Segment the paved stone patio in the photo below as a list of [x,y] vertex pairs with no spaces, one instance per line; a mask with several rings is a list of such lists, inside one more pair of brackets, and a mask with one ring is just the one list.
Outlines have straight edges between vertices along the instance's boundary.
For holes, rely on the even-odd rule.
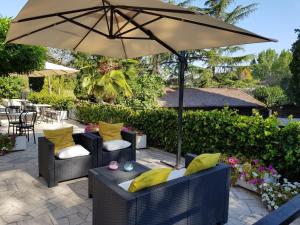
[[[60,183],[58,186],[51,189],[47,188],[43,179],[38,177],[37,147],[31,138],[26,151],[11,153],[0,158],[0,225],[57,225],[92,225],[92,200],[87,197],[87,178],[83,178],[67,182]],[[241,188],[231,188],[230,197],[229,220],[228,225],[244,225],[252,224],[263,216],[269,213],[261,203],[258,196]],[[152,148],[151,149],[143,150],[137,152],[138,163],[139,162],[151,168],[161,166],[160,160],[174,161],[175,156],[171,154]],[[83,131],[83,126],[73,121],[68,121],[63,123],[43,124],[37,124],[37,136],[41,136],[43,128],[67,126],[73,125],[76,133]],[[0,129],[2,133],[7,133],[7,128],[4,120]],[[293,224],[300,224],[298,219],[298,222]]]

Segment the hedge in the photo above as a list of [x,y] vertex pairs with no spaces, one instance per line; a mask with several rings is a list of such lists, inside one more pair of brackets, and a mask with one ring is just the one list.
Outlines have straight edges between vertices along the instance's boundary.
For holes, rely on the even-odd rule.
[[48,104],[52,105],[53,108],[57,110],[68,110],[72,108],[74,104],[75,99],[71,97],[65,97],[60,95],[44,93],[40,92],[31,92],[28,97],[28,100],[32,102],[33,103]]
[[[188,152],[199,154],[206,152],[221,152],[230,155],[240,155],[251,158],[260,158],[264,160],[268,163],[273,163],[283,174],[291,179],[296,179],[300,172],[300,123],[294,122],[285,127],[281,128],[277,119],[273,115],[265,120],[259,113],[252,116],[243,116],[239,115],[234,111],[227,109],[222,110],[204,111],[186,111],[183,118],[184,136],[182,149],[184,154]],[[99,121],[114,122],[123,122],[127,125],[132,126],[146,133],[150,144],[154,146],[160,147],[169,152],[175,152],[177,143],[177,113],[175,110],[158,108],[149,110],[135,111],[129,108],[117,106],[84,103],[77,106],[77,118],[81,121],[87,123],[95,123]]]

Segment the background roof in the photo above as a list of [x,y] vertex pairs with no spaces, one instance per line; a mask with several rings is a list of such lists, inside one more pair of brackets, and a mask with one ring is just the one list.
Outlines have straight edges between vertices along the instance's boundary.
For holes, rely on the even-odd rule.
[[[184,107],[189,108],[197,108],[222,107],[226,106],[231,107],[256,107],[260,108],[262,107],[266,107],[265,104],[259,101],[250,95],[238,89],[226,88],[185,88],[184,95]],[[158,102],[161,107],[165,107],[176,108],[178,107],[178,89],[166,89],[166,93],[163,97],[159,98]]]

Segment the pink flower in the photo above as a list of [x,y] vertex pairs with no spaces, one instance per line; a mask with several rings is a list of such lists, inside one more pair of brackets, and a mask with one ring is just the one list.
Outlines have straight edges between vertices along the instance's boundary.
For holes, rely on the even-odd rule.
[[257,179],[255,178],[250,180],[247,182],[254,185],[258,184],[257,183]]
[[269,165],[268,169],[271,174],[274,175],[277,173],[277,172],[272,165]]
[[128,130],[129,132],[129,128],[125,127],[123,127],[122,130],[123,131],[127,132]]
[[264,180],[259,178],[255,178],[248,181],[251,185],[252,184],[255,185],[262,184]]
[[239,163],[239,160],[237,158],[233,157],[229,157],[228,160],[228,161],[231,165],[235,165]]
[[253,162],[254,166],[255,165],[259,163],[259,159],[254,159]]
[[245,177],[246,177],[247,174],[245,172],[241,172],[240,176],[239,174],[239,179]]
[[262,172],[261,173],[265,171],[265,167],[263,166],[259,166],[258,170],[260,171],[258,172]]

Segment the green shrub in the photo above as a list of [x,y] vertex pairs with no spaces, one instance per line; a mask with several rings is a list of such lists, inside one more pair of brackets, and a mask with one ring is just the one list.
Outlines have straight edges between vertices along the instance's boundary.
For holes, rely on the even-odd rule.
[[124,125],[129,125],[131,121],[130,119],[132,118],[134,113],[131,109],[124,107],[120,106],[102,105],[101,106],[96,104],[84,103],[82,103],[77,105],[77,116],[79,120],[85,123],[96,123],[100,121],[110,122],[113,123],[123,122],[126,124]]
[[18,77],[0,77],[0,98],[9,98],[11,99],[15,98],[19,98],[21,97],[21,93],[24,87],[24,84],[22,79]]
[[276,106],[284,104],[288,102],[288,98],[284,91],[281,87],[277,86],[271,86],[267,87],[260,87],[254,90],[254,97],[263,102],[269,107]]
[[[183,154],[190,152],[197,154],[208,152],[221,152],[230,155],[240,155],[250,158],[261,158],[267,163],[272,163],[282,174],[294,180],[299,173],[300,153],[300,123],[292,123],[281,129],[278,121],[275,117],[271,117],[264,119],[260,114],[255,114],[251,117],[238,115],[235,111],[224,109],[225,110],[201,111],[185,111],[183,119],[184,135],[182,148]],[[161,108],[137,111],[124,107],[107,105],[90,104],[87,103],[77,106],[77,113],[78,119],[86,123],[102,121],[111,122],[123,122],[140,130],[147,134],[150,145],[160,147],[169,152],[176,152],[177,142],[177,111],[170,109],[165,109]]]
[[127,98],[123,96],[119,96],[117,100],[120,104],[133,108],[140,109],[150,109],[158,106],[157,99],[158,97],[162,96],[163,92],[164,85],[163,80],[160,76],[156,75],[151,75],[145,74],[133,78],[133,79],[129,80],[129,86],[131,87],[133,94],[134,95],[128,98]]
[[8,152],[12,150],[15,144],[15,137],[8,137],[10,136],[6,134],[0,134],[0,155],[6,152]]
[[289,178],[294,180],[298,179],[299,181],[300,167],[300,122],[290,122],[288,125],[280,129],[276,143],[276,147],[268,149],[268,151],[264,155],[265,160],[271,160],[277,162],[276,167],[280,170],[282,174],[290,174]]
[[57,110],[68,110],[74,106],[74,101],[75,99],[71,97],[65,97],[53,94],[52,94],[33,92],[34,93],[30,93],[28,97],[28,100],[34,103],[48,104],[52,105],[53,108]]

